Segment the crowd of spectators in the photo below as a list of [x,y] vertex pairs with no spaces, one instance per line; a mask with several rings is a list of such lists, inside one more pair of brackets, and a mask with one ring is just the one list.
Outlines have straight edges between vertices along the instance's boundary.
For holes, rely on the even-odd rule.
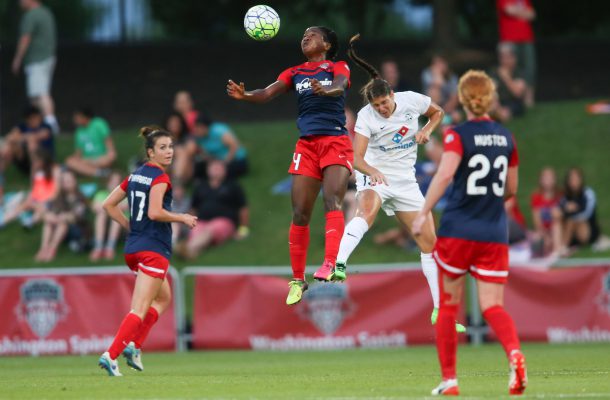
[[[28,191],[0,193],[0,229],[18,219],[27,230],[42,223],[42,234],[40,247],[34,258],[40,262],[52,261],[63,243],[76,252],[89,251],[90,261],[113,261],[116,256],[116,247],[123,232],[119,224],[110,220],[101,206],[104,200],[129,171],[117,169],[117,152],[110,126],[106,120],[87,107],[76,109],[73,114],[74,134],[74,151],[61,161],[55,151],[55,137],[50,126],[45,122],[41,110],[29,105],[22,120],[8,133],[0,145],[0,177],[11,164],[31,181]],[[175,210],[191,211],[199,216],[199,226],[189,234],[178,226],[174,227],[174,241],[180,256],[191,259],[209,247],[220,245],[228,240],[245,238],[249,233],[246,195],[237,179],[248,173],[246,151],[229,125],[211,120],[206,114],[195,109],[191,95],[184,90],[175,95],[173,108],[164,121],[158,122],[175,136],[174,164],[169,172],[172,178]]]

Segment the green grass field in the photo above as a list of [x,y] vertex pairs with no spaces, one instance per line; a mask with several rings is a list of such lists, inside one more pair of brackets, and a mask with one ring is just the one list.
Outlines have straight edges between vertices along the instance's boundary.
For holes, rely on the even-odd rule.
[[[605,232],[610,234],[610,170],[607,166],[610,116],[591,116],[585,113],[586,100],[539,104],[524,117],[508,124],[518,142],[521,161],[521,180],[519,200],[524,213],[529,219],[529,197],[536,184],[539,170],[546,165],[555,166],[561,178],[569,166],[578,165],[584,169],[587,181],[597,192],[599,218]],[[297,135],[294,121],[283,122],[236,124],[232,127],[248,149],[252,168],[251,173],[242,181],[248,194],[251,213],[251,236],[242,242],[233,242],[207,252],[189,265],[288,265],[287,232],[291,217],[289,196],[272,196],[271,187],[286,176]],[[0,267],[36,267],[33,257],[39,244],[40,228],[25,232],[17,223],[0,230],[0,242],[4,251]],[[391,246],[377,247],[370,241],[373,235],[395,225],[395,221],[381,213],[376,224],[352,256],[353,263],[370,263],[414,261],[419,259],[419,254]],[[115,131],[114,135],[119,154],[118,168],[126,169],[127,160],[140,152],[141,144],[137,136],[137,129]],[[322,261],[323,255],[323,215],[321,204],[317,204],[312,223],[312,237],[308,261],[311,265]],[[76,255],[63,247],[52,265],[81,266],[90,264],[86,254]],[[10,169],[7,174],[8,189],[27,189],[27,179]],[[73,147],[72,135],[62,135],[59,139],[59,159],[63,160]],[[610,252],[600,254],[583,250],[576,253],[574,257],[609,257]],[[186,264],[174,257],[174,264],[180,267]],[[115,264],[123,264],[118,257]]]
[[[0,399],[223,399],[380,399],[388,400],[429,398],[430,390],[439,383],[439,376],[435,349],[429,345],[402,349],[336,351],[322,352],[194,352],[183,354],[145,354],[145,371],[141,373],[127,369],[121,360],[123,378],[110,378],[96,367],[96,357],[21,357],[3,358],[0,362]],[[578,399],[585,398],[610,399],[610,346],[606,344],[556,345],[529,344],[523,348],[528,358],[529,384],[525,398],[556,399]],[[479,348],[464,346],[459,349],[458,373],[462,398],[470,399],[487,398],[507,398],[508,373],[505,357],[499,345],[485,345]]]

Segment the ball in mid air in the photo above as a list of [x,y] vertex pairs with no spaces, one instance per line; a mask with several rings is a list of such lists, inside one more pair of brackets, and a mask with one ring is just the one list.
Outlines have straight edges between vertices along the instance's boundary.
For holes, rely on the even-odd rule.
[[244,27],[247,34],[252,38],[258,41],[265,41],[271,39],[278,33],[280,26],[280,18],[276,11],[271,7],[264,5],[256,5],[248,10],[244,18]]

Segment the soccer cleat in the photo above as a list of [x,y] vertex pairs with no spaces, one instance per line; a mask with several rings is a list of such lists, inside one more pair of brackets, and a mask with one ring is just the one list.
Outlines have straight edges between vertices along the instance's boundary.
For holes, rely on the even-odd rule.
[[124,350],[122,354],[126,360],[127,364],[132,368],[138,371],[143,371],[144,369],[141,357],[141,350],[136,348],[134,342],[130,342],[128,346]]
[[346,263],[344,262],[336,262],[333,272],[331,276],[331,281],[341,282],[345,281],[347,277],[346,270]]
[[289,285],[289,292],[286,301],[286,305],[293,305],[299,303],[301,300],[304,292],[308,289],[308,285],[306,281],[294,279],[295,280],[290,281],[288,285]]
[[439,309],[435,307],[434,309],[433,307],[433,311],[430,317],[431,324],[434,325],[436,324],[438,317],[438,315]]
[[122,376],[119,370],[118,363],[116,360],[111,359],[108,352],[104,352],[100,357],[98,361],[98,364],[101,368],[106,370],[109,376],[113,377],[114,376]]
[[[430,317],[431,324],[434,325],[436,324],[438,317],[439,308],[434,308],[432,313]],[[456,321],[455,328],[457,333],[465,333],[466,331],[467,330],[465,326],[457,322]]]
[[325,281],[326,282],[331,280],[333,275],[334,267],[334,263],[333,263],[329,261],[325,260],[322,265],[313,275],[314,279],[321,281]]
[[459,395],[459,389],[457,379],[447,379],[449,380],[444,380],[435,388],[431,392],[432,395],[455,396]]
[[522,354],[520,350],[513,350],[510,355],[509,360],[510,369],[509,382],[509,395],[521,395],[525,391],[527,384],[527,371],[525,359],[524,355]]

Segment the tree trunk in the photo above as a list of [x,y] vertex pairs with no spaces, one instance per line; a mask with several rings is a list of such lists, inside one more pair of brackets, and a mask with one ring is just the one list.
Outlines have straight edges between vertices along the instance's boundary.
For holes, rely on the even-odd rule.
[[433,12],[434,16],[433,23],[434,24],[433,29],[434,33],[433,38],[433,45],[434,49],[446,52],[451,52],[459,47],[458,32],[457,26],[458,18],[456,4],[456,0],[433,0]]

